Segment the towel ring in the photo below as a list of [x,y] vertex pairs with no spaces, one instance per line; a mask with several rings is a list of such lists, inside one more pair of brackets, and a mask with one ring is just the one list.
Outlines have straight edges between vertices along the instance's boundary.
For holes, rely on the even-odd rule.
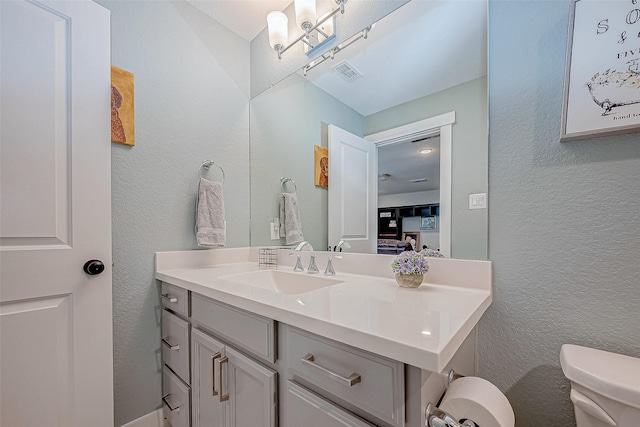
[[285,185],[287,182],[291,182],[293,184],[294,188],[294,193],[297,192],[297,187],[295,182],[289,177],[281,177],[281,190],[284,194],[286,192],[285,187]]
[[213,161],[211,160],[206,160],[201,163],[199,170],[199,174],[201,178],[204,178],[203,173],[203,168],[208,171],[211,166],[214,165],[218,167],[222,173],[222,180],[221,184],[224,184],[225,180],[225,174],[224,169]]

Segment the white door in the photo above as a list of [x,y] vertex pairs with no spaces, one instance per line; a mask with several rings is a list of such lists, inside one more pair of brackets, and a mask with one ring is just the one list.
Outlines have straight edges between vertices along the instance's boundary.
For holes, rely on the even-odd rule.
[[335,126],[329,124],[329,179],[328,202],[328,244],[333,247],[341,240],[347,240],[350,244],[353,252],[364,253],[376,253],[377,237],[377,152],[374,144]]
[[[46,1],[2,0],[0,4],[1,51],[0,86],[0,334],[0,426],[113,426],[110,162],[110,19],[107,10],[88,0],[57,2]],[[98,259],[106,266],[102,274],[90,275],[82,271],[85,261]]]

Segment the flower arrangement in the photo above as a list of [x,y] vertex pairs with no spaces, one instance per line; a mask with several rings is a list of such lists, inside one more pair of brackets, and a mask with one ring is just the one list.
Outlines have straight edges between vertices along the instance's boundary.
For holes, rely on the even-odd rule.
[[427,258],[421,253],[413,251],[405,251],[397,256],[391,265],[392,269],[395,274],[414,275],[422,275],[427,272],[429,269]]
[[445,257],[439,250],[427,248],[419,252],[422,254],[426,256],[427,257],[432,257],[443,258]]

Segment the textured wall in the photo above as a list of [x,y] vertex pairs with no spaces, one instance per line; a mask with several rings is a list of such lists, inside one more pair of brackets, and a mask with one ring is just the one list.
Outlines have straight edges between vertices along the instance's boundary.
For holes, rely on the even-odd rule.
[[226,173],[225,194],[227,221],[227,242],[230,247],[249,246],[249,155],[248,150],[249,44],[185,2],[149,1],[100,1],[112,14],[112,64],[135,73],[136,146],[132,148],[116,144],[112,144],[113,258],[115,263],[113,276],[115,407],[115,425],[118,426],[155,410],[161,403],[160,346],[160,305],[158,289],[154,279],[154,255],[155,251],[194,249],[194,207],[199,165],[204,159],[213,159],[224,167]]
[[284,240],[270,240],[269,225],[273,218],[278,217],[281,191],[280,177],[291,177],[296,183],[304,236],[317,250],[325,250],[327,246],[328,205],[326,188],[314,186],[314,145],[327,146],[326,124],[333,124],[357,135],[363,135],[363,116],[318,88],[297,74],[293,74],[272,88],[251,100],[251,246],[284,245]]
[[487,79],[480,78],[404,104],[365,117],[365,135],[375,133],[452,111],[456,111],[456,122],[453,126],[452,161],[452,254],[453,258],[472,259],[487,259],[487,210],[468,210],[468,194],[487,192]]
[[559,143],[565,51],[570,1],[493,1],[489,2],[489,103],[490,107],[489,180],[489,259],[493,261],[495,299],[479,326],[479,374],[498,385],[508,396],[516,413],[518,427],[571,425],[575,423],[569,398],[568,384],[559,365],[559,353],[562,343],[574,343],[640,357],[640,202],[640,134],[588,140],[564,144]]

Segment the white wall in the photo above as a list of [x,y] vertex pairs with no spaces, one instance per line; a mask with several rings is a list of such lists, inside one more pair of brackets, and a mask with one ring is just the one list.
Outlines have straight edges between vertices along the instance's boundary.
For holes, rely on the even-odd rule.
[[112,12],[112,63],[135,74],[136,147],[112,144],[113,272],[115,425],[119,426],[157,409],[161,403],[160,305],[158,288],[154,276],[154,253],[158,251],[195,249],[194,224],[195,198],[198,180],[198,167],[203,160],[211,159],[222,165],[226,172],[225,195],[228,247],[249,246],[249,43],[185,2],[153,1],[97,1]]

